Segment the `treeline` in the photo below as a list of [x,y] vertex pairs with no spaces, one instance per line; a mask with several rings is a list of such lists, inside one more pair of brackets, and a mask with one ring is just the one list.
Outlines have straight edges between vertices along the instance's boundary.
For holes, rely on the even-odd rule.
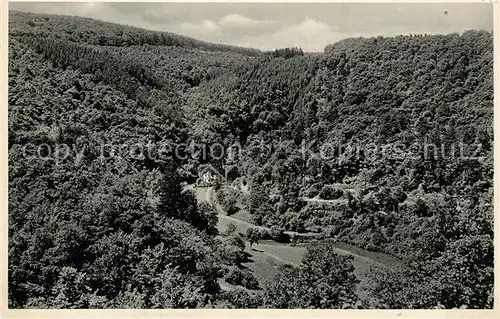
[[304,54],[301,48],[295,47],[291,47],[293,48],[280,48],[273,51],[266,52],[266,54],[275,58],[280,57],[282,57],[286,59],[289,58],[296,56],[303,56]]
[[48,15],[27,13],[14,11],[9,11],[9,34],[12,36],[19,36],[36,34],[41,37],[54,36],[60,39],[77,43],[100,46],[129,46],[150,44],[148,45],[173,46],[210,51],[227,52],[233,52],[250,56],[257,56],[261,54],[259,50],[228,45],[210,43],[179,35],[166,32],[152,31],[129,26],[120,25],[88,18],[74,17],[58,15]]

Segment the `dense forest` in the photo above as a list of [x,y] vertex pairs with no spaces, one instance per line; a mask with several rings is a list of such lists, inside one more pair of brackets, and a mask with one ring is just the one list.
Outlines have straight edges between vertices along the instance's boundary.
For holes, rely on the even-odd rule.
[[[15,308],[489,308],[493,307],[493,34],[483,31],[467,31],[462,34],[405,36],[347,39],[327,46],[322,54],[307,55],[299,48],[283,48],[270,52],[208,43],[164,32],[157,32],[76,17],[9,12],[9,306]],[[220,233],[216,208],[198,200],[188,185],[195,183],[199,168],[208,164],[229,175],[227,182],[244,177],[248,193],[219,185],[216,196],[229,214],[243,209],[235,204],[241,202],[255,225],[272,229],[272,234],[240,233],[232,229]],[[288,232],[314,234],[300,265],[281,265],[277,275],[262,286],[243,264],[248,258],[246,246],[266,237],[287,242]],[[371,271],[366,299],[358,299],[352,256],[342,256],[329,249],[334,241],[392,255],[403,262],[396,268]],[[110,151],[109,145],[149,144],[170,146],[166,157],[154,146],[152,154]],[[223,145],[224,157],[196,150],[204,145]],[[178,145],[190,145],[190,156],[173,156]],[[229,291],[220,286],[221,280],[238,287]]]

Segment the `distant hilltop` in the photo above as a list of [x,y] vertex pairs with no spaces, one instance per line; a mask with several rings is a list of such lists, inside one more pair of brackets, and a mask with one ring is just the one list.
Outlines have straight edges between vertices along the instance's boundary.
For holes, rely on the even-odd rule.
[[156,31],[150,30],[93,19],[75,16],[40,14],[15,11],[9,11],[9,36],[20,36],[34,34],[38,34],[43,37],[56,34],[59,39],[64,40],[92,45],[109,46],[121,46],[144,45],[144,44],[155,45],[174,46],[209,51],[232,52],[250,56],[257,56],[263,54],[260,50],[252,48],[247,48],[223,44],[218,44],[207,42],[168,32]]

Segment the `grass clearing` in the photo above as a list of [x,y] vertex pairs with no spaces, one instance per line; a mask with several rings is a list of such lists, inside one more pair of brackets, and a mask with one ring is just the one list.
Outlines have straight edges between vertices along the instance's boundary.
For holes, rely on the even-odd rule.
[[[301,262],[302,258],[307,250],[307,245],[304,244],[296,245],[277,243],[273,241],[262,241],[258,244],[255,244],[250,251],[248,245],[246,250],[251,256],[249,262],[242,264],[252,272],[259,282],[261,288],[278,273],[278,266],[285,264],[290,264],[298,266]],[[357,292],[360,299],[367,299],[368,274],[372,271],[372,267],[390,267],[402,263],[399,259],[383,253],[370,251],[346,243],[336,242],[333,249],[340,255],[349,255],[353,256],[354,273],[360,281],[357,287]],[[236,231],[245,234],[247,229],[251,227],[258,228],[266,228],[253,225],[250,221],[244,220],[250,217],[247,211],[241,211],[234,215],[230,216],[226,215],[217,207],[219,214],[218,228],[219,232],[225,231],[230,223],[236,224]],[[209,189],[197,189],[196,193],[200,200],[205,200],[212,204],[211,191],[213,190]],[[223,284],[225,289],[231,289],[230,285],[224,282]]]

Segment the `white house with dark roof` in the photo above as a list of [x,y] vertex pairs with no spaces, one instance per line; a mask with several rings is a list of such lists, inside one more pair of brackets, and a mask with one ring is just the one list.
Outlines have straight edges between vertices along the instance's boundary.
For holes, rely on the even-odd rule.
[[210,164],[204,166],[198,173],[199,176],[196,182],[197,186],[204,187],[215,186],[216,184],[224,182],[225,179],[223,175],[216,169]]

